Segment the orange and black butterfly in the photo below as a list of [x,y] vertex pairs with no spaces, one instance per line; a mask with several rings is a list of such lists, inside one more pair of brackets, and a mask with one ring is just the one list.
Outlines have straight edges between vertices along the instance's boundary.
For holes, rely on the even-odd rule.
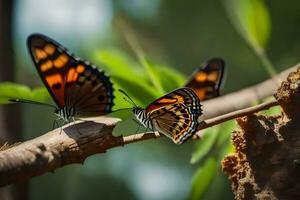
[[217,58],[213,58],[206,62],[201,65],[200,68],[195,71],[191,77],[184,86],[190,88],[196,93],[200,100],[207,100],[216,97],[220,95],[220,90],[222,86],[224,77],[225,69],[225,63],[223,59]]
[[[193,90],[189,88],[180,88],[171,92],[156,100],[150,104],[144,109],[139,107],[134,104],[133,112],[138,121],[144,126],[153,130],[156,130],[163,134],[172,139],[175,144],[181,144],[187,140],[191,136],[192,136],[197,129],[198,123],[198,119],[202,112],[200,100]],[[122,90],[122,92],[126,95]]]
[[73,56],[61,45],[49,37],[39,34],[31,34],[27,41],[29,52],[39,74],[41,78],[56,104],[55,113],[58,115],[59,119],[65,122],[70,122],[76,117],[86,117],[103,115],[111,112],[114,98],[112,84],[108,76],[101,70],[80,58]]
[[[172,139],[174,143],[181,144],[184,142],[196,132],[198,124],[198,120],[202,112],[200,101],[209,99],[218,96],[222,84],[225,68],[225,64],[223,60],[219,58],[214,58],[204,64],[194,73],[192,77],[183,88],[177,89],[165,95],[151,103],[145,108],[137,107],[131,99],[134,105],[133,112],[138,121],[143,125],[148,128],[159,131],[161,133]],[[130,98],[127,94],[122,91],[121,92]]]

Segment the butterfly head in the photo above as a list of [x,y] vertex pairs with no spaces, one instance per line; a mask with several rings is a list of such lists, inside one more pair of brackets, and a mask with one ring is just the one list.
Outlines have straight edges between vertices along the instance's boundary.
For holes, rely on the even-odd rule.
[[[132,99],[127,93],[120,89],[119,90],[120,92],[125,95],[128,99],[127,100],[124,96],[124,100],[132,104],[133,108],[132,106],[132,111],[136,118],[140,123],[146,127],[150,128],[151,126],[151,121],[148,119],[146,110],[136,105]],[[129,98],[129,102],[128,100]]]

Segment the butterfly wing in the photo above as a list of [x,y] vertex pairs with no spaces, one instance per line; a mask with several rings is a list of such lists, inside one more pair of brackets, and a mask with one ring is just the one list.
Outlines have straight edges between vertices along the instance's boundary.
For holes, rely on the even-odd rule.
[[186,83],[185,87],[188,87],[194,90],[195,94],[196,93],[200,100],[206,100],[220,95],[220,89],[222,85],[225,69],[225,63],[223,59],[217,58],[213,58],[207,62],[203,64],[202,64],[200,68],[196,70],[188,82]]
[[146,108],[146,112],[149,113],[149,116],[152,123],[152,127],[165,135],[173,140],[177,144],[181,144],[187,139],[196,131],[199,117],[202,113],[200,101],[196,94],[189,88],[179,88],[162,97],[155,101]]
[[59,108],[68,107],[73,107],[76,111],[76,115],[81,116],[92,116],[105,114],[111,111],[113,104],[113,91],[112,84],[107,76],[101,71],[94,66],[83,60],[72,55],[60,44],[46,36],[39,34],[32,34],[28,39],[27,43],[30,54],[42,80]]

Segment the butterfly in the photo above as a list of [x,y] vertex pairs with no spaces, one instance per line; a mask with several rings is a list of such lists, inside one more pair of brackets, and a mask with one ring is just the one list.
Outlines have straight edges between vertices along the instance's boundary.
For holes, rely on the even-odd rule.
[[195,71],[191,77],[184,86],[190,88],[196,93],[200,100],[207,100],[216,97],[220,95],[220,90],[224,82],[225,64],[224,60],[220,58],[213,58],[204,63]]
[[161,97],[150,104],[144,109],[135,105],[133,109],[133,113],[139,122],[146,127],[157,131],[172,139],[175,144],[181,144],[187,140],[197,129],[198,123],[198,119],[202,112],[201,106],[199,98],[193,90],[189,88],[184,87],[175,90]]
[[66,48],[47,36],[40,34],[33,34],[28,37],[27,42],[28,49],[39,75],[56,104],[55,114],[58,115],[58,120],[63,120],[64,123],[69,122],[75,119],[75,117],[86,117],[103,115],[111,112],[114,98],[112,84],[108,76],[104,72],[88,62],[69,53]]

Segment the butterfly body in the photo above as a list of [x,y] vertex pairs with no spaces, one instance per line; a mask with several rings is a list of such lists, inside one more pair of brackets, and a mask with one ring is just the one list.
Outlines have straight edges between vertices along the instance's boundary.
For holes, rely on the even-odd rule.
[[149,115],[150,114],[145,111],[147,110],[140,107],[134,107],[133,110],[134,115],[135,115],[137,120],[145,127],[152,129],[153,128],[152,125],[151,120]]
[[76,114],[75,109],[74,107],[70,107],[70,108],[66,106],[62,108],[56,108],[55,111],[54,111],[58,118],[56,119],[61,120],[66,123],[75,120]]
[[86,61],[69,53],[64,47],[49,37],[39,34],[33,34],[28,37],[27,44],[31,57],[41,78],[56,104],[55,114],[65,122],[69,122],[73,120],[77,117],[86,117],[103,115],[111,112],[114,97],[112,84],[108,76],[100,69]]
[[187,140],[191,136],[192,136],[197,129],[198,119],[202,112],[200,101],[196,94],[189,88],[179,88],[167,94],[148,105],[145,109],[137,107],[133,109],[133,112],[141,124],[148,128],[151,128],[158,131],[163,134],[172,139],[175,144],[181,144]]

